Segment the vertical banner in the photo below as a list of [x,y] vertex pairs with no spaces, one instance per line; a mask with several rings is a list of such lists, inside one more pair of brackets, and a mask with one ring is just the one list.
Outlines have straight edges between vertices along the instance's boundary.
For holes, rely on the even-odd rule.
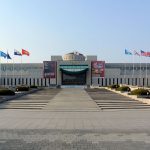
[[92,61],[91,64],[92,73],[92,77],[99,77],[104,78],[105,76],[105,61]]
[[56,78],[56,61],[43,61],[43,74],[44,78]]

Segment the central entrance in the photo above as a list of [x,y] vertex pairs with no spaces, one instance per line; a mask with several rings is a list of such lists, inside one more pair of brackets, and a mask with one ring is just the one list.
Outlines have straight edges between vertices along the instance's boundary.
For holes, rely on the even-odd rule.
[[85,85],[86,83],[86,73],[78,74],[70,74],[62,73],[62,85]]
[[88,70],[88,65],[61,65],[60,68],[60,70],[62,74],[62,85],[86,85],[86,74]]

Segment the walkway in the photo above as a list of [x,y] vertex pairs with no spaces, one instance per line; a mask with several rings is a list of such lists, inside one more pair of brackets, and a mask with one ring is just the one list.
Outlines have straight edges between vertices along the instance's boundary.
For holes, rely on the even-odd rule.
[[[150,109],[116,109],[115,111],[111,109],[103,110],[95,103],[100,102],[101,107],[103,102],[106,98],[107,104],[113,100],[119,102],[119,98],[125,98],[119,95],[107,92],[104,97],[100,91],[94,94],[94,91],[90,97],[87,92],[82,89],[48,89],[5,103],[0,105],[2,109],[0,109],[0,150],[9,150],[13,149],[24,150],[109,150],[150,150],[150,118],[149,120]],[[39,103],[43,103],[39,108],[32,104]],[[99,97],[98,93],[101,93],[101,100]],[[96,99],[98,100],[92,100],[92,98]]]
[[87,93],[84,89],[74,88],[64,88],[44,107],[44,109],[54,111],[98,111],[100,110],[98,106],[96,104]]

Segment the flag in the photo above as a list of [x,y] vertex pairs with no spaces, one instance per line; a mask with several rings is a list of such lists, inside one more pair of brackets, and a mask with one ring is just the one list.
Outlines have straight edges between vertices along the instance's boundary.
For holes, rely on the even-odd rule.
[[7,56],[7,54],[1,51],[0,52],[0,57],[2,57],[6,58]]
[[146,52],[142,50],[141,51],[141,56],[143,56],[150,57],[150,52]]
[[126,49],[125,50],[125,54],[128,55],[132,55],[132,52],[131,52]]
[[10,56],[8,52],[7,53],[7,59],[12,59]]
[[134,55],[136,55],[141,56],[138,52],[134,50]]
[[26,55],[29,56],[31,54],[26,50],[22,49],[22,55]]
[[22,55],[18,50],[14,49],[14,55],[22,56]]

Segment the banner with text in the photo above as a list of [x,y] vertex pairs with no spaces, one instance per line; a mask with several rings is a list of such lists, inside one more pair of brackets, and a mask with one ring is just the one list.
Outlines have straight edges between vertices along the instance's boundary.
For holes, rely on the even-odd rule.
[[92,73],[92,77],[102,77],[102,79],[105,75],[105,61],[92,61],[91,64]]
[[58,62],[55,61],[43,61],[43,72],[44,78],[56,78],[56,67],[57,69],[56,64]]

